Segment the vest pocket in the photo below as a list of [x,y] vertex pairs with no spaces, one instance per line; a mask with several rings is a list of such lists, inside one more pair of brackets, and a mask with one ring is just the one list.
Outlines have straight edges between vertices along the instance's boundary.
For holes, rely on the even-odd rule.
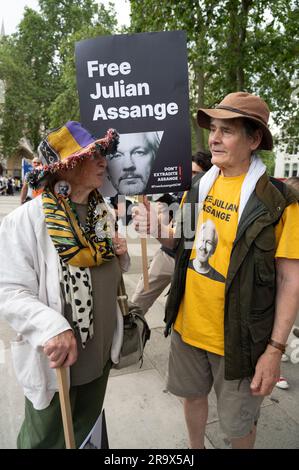
[[268,312],[267,316],[261,320],[250,323],[248,326],[250,334],[250,350],[252,366],[255,367],[258,359],[265,350],[272,331],[274,319],[274,314],[271,308],[271,313]]
[[273,304],[275,296],[276,287],[275,272],[274,243],[274,239],[271,233],[267,232],[264,237],[259,236],[255,241],[253,254],[254,262],[254,284],[253,288],[254,294],[252,300],[252,313],[258,315],[262,314],[266,310]]
[[262,286],[274,286],[275,282],[275,270],[274,259],[273,255],[266,252],[260,253],[255,253],[255,281],[257,285]]
[[274,256],[275,252],[275,240],[272,226],[270,231],[268,226],[256,239],[254,242],[254,252],[255,274],[255,279],[257,284],[262,285],[270,285],[274,283],[275,279],[275,260]]

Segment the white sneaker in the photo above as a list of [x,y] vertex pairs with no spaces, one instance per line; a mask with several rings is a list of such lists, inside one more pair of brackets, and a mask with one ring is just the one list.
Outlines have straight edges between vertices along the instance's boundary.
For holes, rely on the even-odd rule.
[[282,354],[281,361],[284,362],[288,362],[289,360],[289,356],[286,354]]
[[289,387],[289,385],[286,379],[285,378],[281,376],[277,382],[275,386],[281,389],[288,389]]

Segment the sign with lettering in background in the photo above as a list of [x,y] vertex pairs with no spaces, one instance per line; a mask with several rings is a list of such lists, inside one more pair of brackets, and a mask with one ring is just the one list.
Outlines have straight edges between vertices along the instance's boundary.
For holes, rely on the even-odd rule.
[[107,157],[109,178],[105,190],[100,192],[110,196],[116,193],[128,195],[178,192],[189,188],[191,180],[191,136],[189,118],[189,99],[186,36],[184,31],[170,31],[124,35],[104,36],[76,42],[76,59],[77,81],[80,103],[81,123],[96,137],[103,137],[109,128],[115,128],[120,136],[117,152]]

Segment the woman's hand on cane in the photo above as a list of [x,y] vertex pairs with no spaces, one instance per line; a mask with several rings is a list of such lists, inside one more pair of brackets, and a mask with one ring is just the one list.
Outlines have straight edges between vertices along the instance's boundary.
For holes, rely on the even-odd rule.
[[77,349],[77,344],[76,339],[72,330],[71,329],[65,331],[50,339],[45,343],[44,348],[44,353],[48,356],[50,363],[50,368],[67,367],[72,365],[76,362],[78,354]]

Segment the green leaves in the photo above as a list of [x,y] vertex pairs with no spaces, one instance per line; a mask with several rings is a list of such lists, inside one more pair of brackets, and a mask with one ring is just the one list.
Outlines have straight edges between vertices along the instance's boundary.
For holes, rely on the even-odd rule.
[[[230,91],[244,90],[260,94],[269,104],[274,122],[281,130],[280,138],[295,150],[298,144],[299,106],[299,44],[298,31],[299,15],[298,0],[173,0],[168,2],[159,0],[131,0],[131,26],[126,32],[173,30],[182,29],[186,31],[189,63],[190,105],[194,147],[206,147],[206,137],[196,124],[196,112],[198,107],[211,106],[220,101]],[[36,148],[43,133],[51,127],[56,127],[69,119],[79,119],[79,107],[76,86],[74,58],[74,43],[78,40],[104,34],[113,34],[117,31],[116,15],[111,4],[107,9],[93,0],[39,0],[39,13],[27,8],[16,35],[0,40],[0,80],[5,80],[6,92],[5,105],[0,108],[0,116],[3,120],[0,130],[0,150],[7,155],[11,154],[21,136],[27,136]]]
[[[299,95],[299,47],[298,32],[299,14],[298,1],[280,0],[177,0],[170,2],[162,2],[158,0],[131,0],[131,32],[176,29],[186,30],[188,40],[189,71],[191,118],[194,121],[198,107],[213,105],[221,100],[227,93],[240,90],[258,93],[268,102],[275,123],[281,127],[285,139],[292,140],[296,127],[298,135],[299,112],[291,98],[295,92]],[[194,141],[197,147],[205,146],[203,132],[194,125]]]
[[4,80],[6,89],[4,106],[0,110],[0,117],[3,121],[0,130],[0,151],[7,156],[11,155],[18,146],[19,139],[24,135],[30,140],[35,149],[38,145],[43,135],[50,127],[58,127],[68,120],[79,120],[79,106],[76,85],[74,57],[74,47],[75,41],[103,34],[107,35],[113,33],[116,26],[115,11],[111,9],[107,10],[94,0],[75,0],[71,2],[63,0],[39,0],[39,13],[27,7],[23,18],[15,35],[1,39],[0,44],[0,79]]

